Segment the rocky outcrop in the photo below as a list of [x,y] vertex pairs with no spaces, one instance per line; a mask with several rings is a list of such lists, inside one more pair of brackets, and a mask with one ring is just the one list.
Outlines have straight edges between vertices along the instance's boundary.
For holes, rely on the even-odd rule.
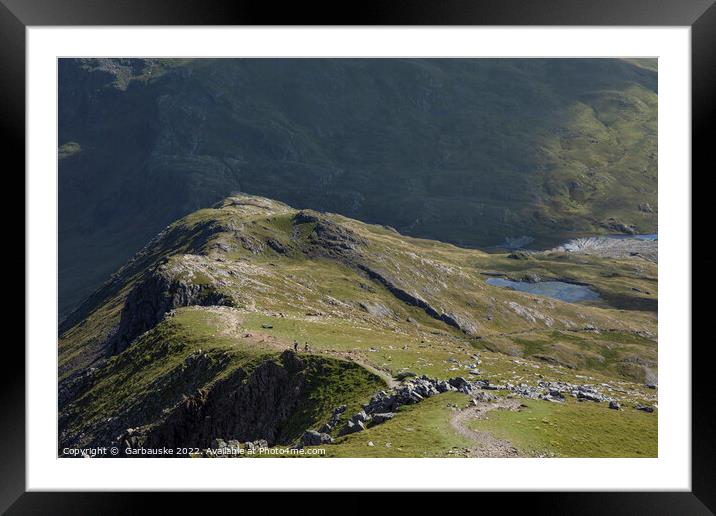
[[345,411],[347,407],[345,405],[341,405],[333,410],[332,414],[328,422],[325,423],[319,430],[319,432],[324,433],[328,433],[335,429],[339,424],[342,415]]
[[230,297],[218,291],[212,283],[198,283],[189,278],[184,277],[185,270],[178,271],[166,262],[147,272],[132,289],[126,299],[121,314],[118,330],[111,339],[108,349],[110,355],[121,353],[135,338],[153,327],[170,311],[180,307],[191,306],[213,306],[217,305],[232,306],[233,302]]
[[639,211],[646,213],[653,213],[654,211],[650,204],[651,203],[645,202],[638,204],[638,207]]
[[202,390],[182,402],[160,423],[146,430],[135,441],[135,445],[148,447],[163,446],[172,446],[207,448],[215,438],[229,438],[243,442],[264,439],[268,445],[287,444],[288,437],[282,434],[283,429],[301,401],[306,395],[307,365],[298,355],[290,351],[284,351],[277,360],[265,360],[249,372],[240,369],[218,382],[209,390]]
[[314,255],[347,261],[355,259],[367,244],[366,240],[347,227],[308,211],[300,211],[293,216],[294,225],[308,224],[313,225],[309,240],[310,245],[307,251],[309,255]]
[[[308,211],[299,211],[293,218],[294,225],[309,224],[314,225],[309,241],[310,245],[306,251],[310,256],[320,256],[338,260],[365,273],[369,278],[383,285],[398,299],[411,306],[415,306],[422,309],[430,316],[458,329],[471,336],[476,336],[479,329],[476,323],[464,316],[435,308],[428,302],[418,295],[407,291],[386,275],[367,263],[365,252],[368,242],[346,226],[316,215]],[[382,307],[374,307],[362,304],[363,309],[374,315],[385,316],[390,314]],[[382,312],[376,315],[376,311]]]
[[92,384],[94,375],[98,367],[90,367],[90,368],[78,371],[70,375],[58,383],[58,405],[61,409],[85,390]]
[[387,318],[394,317],[393,312],[389,308],[384,305],[380,303],[374,303],[366,301],[362,301],[358,304],[364,311],[371,315],[375,317],[383,318]]
[[601,223],[603,227],[615,232],[626,234],[636,234],[637,230],[634,225],[626,224],[614,218],[609,218],[605,221]]
[[388,289],[394,296],[408,305],[417,307],[422,309],[430,316],[462,331],[466,334],[472,336],[476,336],[478,331],[478,326],[473,322],[464,317],[457,314],[439,311],[417,294],[412,294],[400,287],[386,276],[374,269],[363,264],[358,264],[357,267],[369,276],[368,277],[380,283]]

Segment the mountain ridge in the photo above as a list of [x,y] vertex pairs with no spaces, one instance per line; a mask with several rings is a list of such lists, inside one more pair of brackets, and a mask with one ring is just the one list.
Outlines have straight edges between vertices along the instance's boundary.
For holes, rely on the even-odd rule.
[[[552,251],[525,255],[490,254],[435,241],[404,236],[389,227],[362,223],[337,214],[297,209],[271,199],[239,194],[180,219],[162,231],[61,325],[59,349],[61,448],[128,442],[127,449],[161,444],[207,448],[216,438],[266,442],[269,446],[292,445],[336,418],[335,408],[346,405],[348,415],[388,399],[380,390],[393,389],[397,399],[419,400],[459,387],[477,397],[476,386],[509,385],[520,367],[522,383],[511,392],[536,396],[540,383],[561,381],[549,389],[572,389],[580,397],[598,401],[619,399],[621,403],[653,403],[655,394],[643,384],[656,376],[656,304],[656,264],[638,257],[612,258]],[[558,279],[587,284],[600,293],[600,300],[575,304],[490,286],[485,279],[496,274],[515,279]],[[328,425],[337,453],[354,453],[348,420]],[[421,421],[437,407],[426,402],[382,421],[390,427],[411,416]],[[605,423],[651,425],[654,418],[610,415],[611,409],[603,406]],[[607,397],[599,393],[593,385],[610,385]],[[420,452],[431,456],[448,453],[442,448]],[[578,415],[585,409],[565,404]],[[473,383],[457,377],[469,373]],[[439,394],[452,400],[457,393]],[[422,375],[410,385],[410,375]],[[454,435],[445,442],[461,442]]]

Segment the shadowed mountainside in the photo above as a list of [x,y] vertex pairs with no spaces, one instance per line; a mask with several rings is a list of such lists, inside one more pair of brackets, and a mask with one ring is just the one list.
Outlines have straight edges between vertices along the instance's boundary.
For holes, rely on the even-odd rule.
[[606,232],[654,232],[657,224],[656,154],[657,76],[653,62],[606,59],[236,59],[179,60],[61,59],[59,65],[59,238],[60,310],[64,313],[92,291],[167,223],[239,191],[272,197],[301,208],[331,211],[371,223],[389,224],[405,234],[450,242],[469,247],[498,245],[508,238],[530,236],[535,247],[550,247],[569,237]]

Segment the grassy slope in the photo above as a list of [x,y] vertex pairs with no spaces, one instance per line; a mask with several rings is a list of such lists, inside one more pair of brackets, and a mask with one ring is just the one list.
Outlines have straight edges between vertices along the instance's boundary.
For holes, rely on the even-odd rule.
[[497,437],[508,440],[523,454],[534,456],[589,457],[658,457],[657,443],[657,412],[650,414],[629,409],[618,411],[608,409],[605,405],[588,402],[579,402],[569,399],[563,405],[539,400],[525,400],[526,407],[519,411],[490,411],[485,419],[472,422],[471,427],[477,430],[487,430]]
[[[197,308],[182,308],[141,337],[122,353],[111,358],[97,373],[98,381],[63,412],[69,415],[68,431],[74,435],[91,430],[106,433],[108,418],[116,418],[122,421],[121,429],[157,423],[181,400],[196,393],[198,389],[210,389],[212,385],[240,369],[247,375],[264,360],[276,360],[280,351],[289,347],[266,343],[256,339],[243,339],[226,333],[226,321],[215,313]],[[349,362],[318,356],[307,356],[307,393],[281,432],[289,439],[297,439],[307,427],[319,425],[328,420],[332,409],[345,403],[351,411],[357,411],[364,400],[384,386],[382,380],[368,371]]]
[[[456,434],[450,426],[450,417],[454,406],[464,406],[469,398],[465,395],[457,393],[446,393],[446,394],[430,398],[418,405],[401,407],[396,418],[383,424],[372,427],[366,431],[340,438],[335,446],[326,447],[326,457],[404,457],[411,458],[434,457],[446,457],[454,454],[458,450],[471,446],[471,442]],[[372,442],[373,446],[368,445]]]
[[[213,209],[196,212],[172,225],[164,236],[148,246],[146,253],[117,274],[116,280],[97,293],[78,316],[78,324],[66,330],[60,341],[60,363],[65,375],[85,363],[94,346],[118,321],[122,301],[142,270],[168,252],[172,263],[192,265],[181,269],[182,280],[198,284],[221,281],[223,290],[234,298],[235,332],[227,332],[227,323],[205,309],[182,309],[109,362],[100,382],[83,401],[83,424],[98,422],[124,407],[146,404],[158,382],[199,348],[218,358],[228,356],[230,361],[201,377],[162,388],[173,398],[160,401],[155,410],[171,407],[179,395],[208,384],[235,367],[249,367],[262,357],[288,348],[293,340],[309,341],[313,355],[329,363],[324,383],[316,386],[316,402],[308,404],[297,419],[296,428],[324,420],[341,398],[355,409],[381,382],[359,375],[351,383],[335,364],[337,359],[353,361],[393,375],[406,370],[443,378],[466,375],[479,350],[482,375],[497,383],[537,383],[543,379],[582,383],[610,383],[632,401],[653,402],[653,391],[643,388],[643,361],[656,363],[656,315],[646,311],[624,311],[611,308],[606,301],[597,306],[572,305],[487,286],[480,272],[497,269],[516,277],[525,270],[590,282],[603,293],[610,289],[630,300],[642,295],[632,290],[636,284],[656,293],[655,265],[648,262],[546,254],[527,260],[514,260],[431,241],[408,238],[380,226],[368,226],[336,215],[323,216],[361,235],[370,250],[365,259],[399,281],[422,286],[424,296],[446,310],[461,309],[480,324],[480,340],[469,336],[416,308],[407,305],[344,261],[307,257],[303,250],[311,240],[315,225],[293,224],[293,209],[264,199],[242,198],[238,202],[228,201]],[[366,451],[361,436],[336,447],[331,453],[416,454],[426,439],[437,439],[435,449],[426,449],[418,455],[440,454],[458,442],[451,433],[435,438],[446,414],[441,396],[435,402],[410,409],[412,416],[400,416],[394,424],[405,444],[401,450],[376,447]],[[256,255],[236,242],[241,236],[263,244],[270,238],[283,243],[287,251],[282,255],[265,246]],[[549,315],[554,321],[552,327],[516,316],[510,302]],[[422,418],[434,436],[415,437],[414,443],[404,435],[407,418]],[[381,304],[389,315],[377,316],[366,312],[359,303]],[[603,278],[605,270],[616,275],[613,284]],[[590,323],[603,331],[582,331]],[[248,341],[242,337],[246,332],[257,337]],[[648,424],[643,431],[650,440]]]
[[407,234],[476,246],[494,245],[511,236],[527,234],[536,238],[535,245],[551,245],[567,236],[607,231],[599,224],[611,216],[646,233],[656,230],[657,215],[637,209],[645,201],[658,211],[656,191],[656,73],[649,61],[506,59],[460,60],[212,60],[60,61],[60,106],[60,303],[62,312],[87,294],[165,224],[238,190],[280,199],[296,206],[338,212],[364,221],[390,224]]
[[[341,261],[307,258],[300,249],[308,237],[303,226],[294,228],[290,220],[294,212],[284,206],[273,206],[267,214],[260,207],[244,206],[199,211],[173,225],[166,236],[147,249],[146,258],[136,260],[117,275],[116,281],[95,296],[95,305],[86,305],[76,319],[89,315],[87,322],[68,330],[61,342],[61,367],[78,352],[78,342],[84,346],[117,322],[123,297],[142,269],[163,253],[212,253],[216,245],[231,246],[225,256],[233,261],[231,265],[205,258],[201,265],[203,272],[221,278],[221,270],[229,268],[237,279],[225,287],[238,308],[271,316],[282,313],[286,320],[277,322],[277,328],[287,326],[286,331],[315,333],[320,341],[321,328],[330,335],[350,334],[362,327],[390,342],[398,332],[409,342],[429,340],[432,348],[448,346],[452,340],[465,340],[460,332],[430,317],[422,309],[406,306],[383,288]],[[635,331],[655,334],[655,315],[649,312],[621,312],[603,304],[593,307],[572,305],[489,286],[480,272],[497,269],[518,277],[520,268],[547,277],[551,275],[589,283],[606,295],[637,301],[645,295],[632,288],[656,292],[655,264],[635,260],[616,261],[607,259],[564,255],[533,260],[513,260],[430,241],[407,238],[377,226],[368,226],[337,216],[329,217],[367,239],[369,252],[365,253],[364,262],[379,269],[408,289],[416,285],[419,294],[440,309],[461,314],[477,323],[481,341],[468,341],[472,345],[512,352],[526,349],[525,341],[560,336],[563,344],[601,342],[609,360],[620,359],[620,353],[606,349],[615,342],[634,346],[655,360],[655,346],[652,340],[631,336]],[[256,255],[236,243],[233,233],[223,230],[213,233],[208,241],[202,235],[212,226],[241,228],[242,234],[259,242],[272,238],[285,243],[288,253],[281,256],[268,248]],[[390,317],[373,317],[358,306],[360,302],[380,304],[389,309]],[[537,314],[548,315],[551,322],[534,322],[514,310],[514,303]],[[589,325],[611,332],[601,334],[579,331]],[[609,282],[602,276],[609,271]],[[499,343],[510,342],[508,349]],[[329,297],[340,304],[328,303]],[[566,359],[564,365],[576,365]]]

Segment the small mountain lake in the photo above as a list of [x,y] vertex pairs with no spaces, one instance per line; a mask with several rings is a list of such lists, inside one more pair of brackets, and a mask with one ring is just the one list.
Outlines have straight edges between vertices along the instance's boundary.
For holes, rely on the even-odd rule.
[[599,294],[594,290],[588,286],[580,285],[559,281],[545,281],[535,282],[515,281],[503,278],[491,277],[485,280],[490,285],[542,296],[560,300],[566,302],[574,303],[582,301],[587,301],[599,299]]

